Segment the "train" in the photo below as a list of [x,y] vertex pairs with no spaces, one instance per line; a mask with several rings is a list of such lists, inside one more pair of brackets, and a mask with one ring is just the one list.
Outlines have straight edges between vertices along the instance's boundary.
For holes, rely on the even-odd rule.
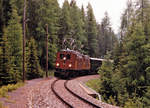
[[57,51],[56,60],[55,68],[56,72],[55,70],[54,75],[55,77],[66,78],[71,78],[84,75],[95,74],[97,73],[99,67],[101,66],[103,59],[93,58],[92,58],[87,55],[81,54],[80,52],[72,50],[62,50],[58,52]]

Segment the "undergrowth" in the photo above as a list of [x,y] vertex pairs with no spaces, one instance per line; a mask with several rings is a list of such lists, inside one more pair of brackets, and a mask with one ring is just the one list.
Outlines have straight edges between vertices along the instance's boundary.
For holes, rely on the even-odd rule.
[[98,79],[93,79],[86,82],[86,84],[87,86],[93,89],[97,92],[99,92],[99,84],[100,80]]
[[6,86],[4,86],[0,87],[0,97],[4,97],[8,98],[8,97],[7,93],[17,89],[18,88],[24,85],[24,83],[19,83],[15,84],[9,84]]

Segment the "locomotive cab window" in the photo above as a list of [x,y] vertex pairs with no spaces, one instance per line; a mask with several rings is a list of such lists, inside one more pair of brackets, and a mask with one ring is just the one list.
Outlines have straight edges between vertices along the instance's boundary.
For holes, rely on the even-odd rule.
[[68,54],[66,55],[67,59],[70,59],[70,54]]
[[65,55],[64,54],[60,54],[60,59],[63,59]]

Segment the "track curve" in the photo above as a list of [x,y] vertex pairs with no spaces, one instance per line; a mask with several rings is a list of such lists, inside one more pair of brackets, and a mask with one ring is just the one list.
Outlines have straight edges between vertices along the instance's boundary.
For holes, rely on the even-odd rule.
[[57,81],[59,81],[59,79],[57,79],[52,83],[51,88],[53,92],[57,97],[58,98],[67,106],[70,108],[73,108],[73,106],[66,101],[55,91],[54,87]]
[[88,104],[96,108],[103,108],[89,101],[78,95],[70,89],[68,88],[67,84],[69,80],[67,80],[64,84],[64,85],[68,92],[69,92],[76,97]]

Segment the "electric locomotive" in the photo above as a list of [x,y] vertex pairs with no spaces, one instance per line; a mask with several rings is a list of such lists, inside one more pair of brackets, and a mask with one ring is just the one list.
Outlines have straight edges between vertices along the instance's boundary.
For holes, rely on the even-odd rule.
[[90,71],[91,66],[90,63],[90,57],[86,55],[84,55],[76,51],[72,50],[63,50],[57,53],[56,62],[56,72],[53,74],[57,77],[63,77],[67,78],[71,77],[75,77],[79,75],[84,75],[89,73]]
[[76,51],[72,50],[62,50],[58,52],[57,51],[56,62],[56,71],[54,72],[54,76],[63,78],[67,78],[79,76],[84,75],[92,74],[96,74],[98,70],[98,69],[101,65],[103,60],[104,62],[105,60],[106,59],[92,58],[88,57],[90,56],[84,55]]

